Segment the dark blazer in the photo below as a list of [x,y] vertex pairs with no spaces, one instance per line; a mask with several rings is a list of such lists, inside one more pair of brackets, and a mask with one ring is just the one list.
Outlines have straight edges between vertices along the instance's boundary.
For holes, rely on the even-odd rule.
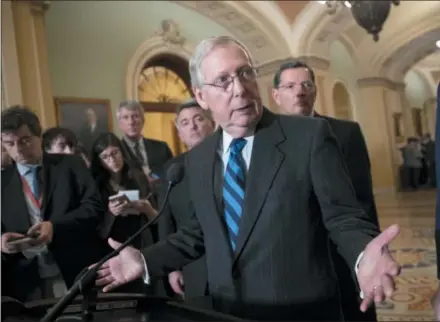
[[[165,205],[164,212],[158,222],[158,231],[160,240],[164,240],[170,235],[176,232],[177,228],[184,226],[190,219],[191,215],[194,211],[189,190],[189,178],[185,174],[181,182],[174,186],[169,196],[168,203]],[[201,258],[183,267],[185,299],[200,297],[207,295],[207,281],[206,260],[203,255]],[[171,160],[165,165],[165,170],[172,164],[179,163],[184,164],[184,160],[186,153],[184,153]],[[159,205],[162,204],[165,192],[163,188],[159,198]]]
[[[379,226],[376,206],[374,198],[372,183],[370,162],[367,147],[360,127],[358,123],[350,121],[337,119],[320,115],[315,112],[315,117],[325,119],[329,124],[340,146],[354,189],[357,198],[366,213],[375,224]],[[335,266],[336,273],[339,281],[339,286],[341,293],[341,305],[344,316],[347,321],[376,321],[377,319],[374,308],[372,307],[364,313],[360,311],[360,301],[356,279],[352,269],[338,252],[334,243],[331,243],[332,256]]]
[[315,117],[325,119],[329,124],[340,146],[342,154],[358,200],[366,212],[375,223],[379,225],[377,210],[374,198],[371,171],[371,165],[365,140],[360,127],[357,122],[342,120],[320,115],[316,113]]
[[[83,268],[97,261],[106,249],[105,244],[98,236],[97,229],[102,219],[104,211],[95,183],[81,159],[75,156],[45,154],[43,158],[43,189],[42,214],[45,221],[51,221],[53,225],[53,238],[48,247],[59,267],[67,286],[70,287],[78,274]],[[12,166],[2,171],[2,181],[1,226],[2,232],[16,232],[25,234],[30,227],[31,223],[22,188],[22,182],[16,166]],[[36,259],[28,260],[20,253],[11,255],[2,254],[2,261],[6,266],[2,266],[2,277],[7,279],[10,287],[2,287],[2,295],[10,296],[22,301],[39,285],[39,277]],[[7,272],[3,272],[3,267],[7,267]]]
[[[163,168],[166,162],[173,158],[172,153],[166,142],[150,139],[144,138],[144,142],[148,160],[149,166],[152,172],[160,176],[164,175],[163,174]],[[139,161],[126,142],[122,139],[122,143],[125,150],[126,156],[135,164],[140,168],[142,168],[142,163]]]
[[371,240],[380,233],[378,228],[358,203],[336,140],[327,122],[317,118],[275,115],[265,109],[256,131],[250,166],[247,178],[243,214],[235,252],[231,250],[223,220],[221,196],[222,169],[215,171],[219,145],[222,135],[221,129],[190,151],[186,159],[186,170],[189,176],[191,200],[195,211],[189,223],[165,241],[143,250],[149,273],[153,276],[166,274],[198,258],[205,252],[207,265],[209,290],[213,298],[214,308],[247,318],[262,320],[341,320],[341,314],[339,306],[337,281],[329,251],[329,237],[333,240],[350,267],[354,268],[357,258]]
[[[436,194],[436,220],[435,239],[436,243],[437,263],[440,263],[440,189],[437,187]],[[436,142],[435,147],[435,156],[436,178],[438,183],[440,183],[440,126],[440,122],[438,120],[436,125],[435,142]],[[440,82],[437,87],[437,100],[436,119],[440,120]],[[440,278],[440,265],[437,265],[437,274],[439,280]]]
[[[124,242],[144,224],[148,221],[145,215],[135,215],[124,217],[117,217],[109,212],[108,207],[109,197],[117,193],[110,186],[108,182],[98,179],[97,181],[100,193],[105,210],[105,214],[100,229],[100,235],[105,240],[110,237],[111,237],[120,242]],[[145,175],[144,172],[136,168],[132,168],[128,170],[127,177],[123,178],[123,186],[125,190],[139,190],[139,194],[140,198],[147,198],[150,192],[149,184]],[[140,237],[131,244],[138,248],[142,246],[146,247],[153,243],[152,235],[150,230],[146,230]],[[117,236],[111,235],[114,231],[115,225],[119,225],[126,226],[118,228],[118,232]]]

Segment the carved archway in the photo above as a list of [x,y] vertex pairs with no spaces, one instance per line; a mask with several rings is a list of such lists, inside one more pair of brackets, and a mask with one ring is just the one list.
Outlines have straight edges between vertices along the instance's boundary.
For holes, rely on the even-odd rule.
[[194,49],[190,44],[186,43],[182,45],[174,45],[167,42],[160,36],[154,36],[145,41],[136,51],[130,60],[128,64],[126,78],[126,93],[127,99],[134,99],[138,100],[139,77],[146,64],[154,58],[163,55],[171,55],[179,57],[187,61],[190,59]]
[[[127,70],[126,81],[126,93],[127,99],[141,100],[139,90],[142,79],[141,75],[144,70],[155,66],[162,67],[171,71],[180,77],[188,88],[190,89],[188,69],[187,65],[193,51],[192,47],[186,43],[179,45],[170,44],[161,36],[154,36],[146,41],[138,48],[129,62]],[[153,99],[152,102],[145,102],[144,107],[146,115],[143,132],[144,136],[160,140],[167,142],[174,155],[178,155],[185,150],[178,137],[173,123],[175,107],[179,102],[157,99]]]

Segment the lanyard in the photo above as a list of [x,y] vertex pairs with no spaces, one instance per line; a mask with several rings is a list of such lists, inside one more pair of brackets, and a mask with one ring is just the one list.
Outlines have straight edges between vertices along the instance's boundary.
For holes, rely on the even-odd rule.
[[24,191],[27,196],[29,199],[33,204],[35,206],[39,209],[41,208],[42,196],[42,194],[40,194],[40,198],[37,200],[32,192],[32,191],[27,181],[24,177],[21,177],[22,183],[23,183]]

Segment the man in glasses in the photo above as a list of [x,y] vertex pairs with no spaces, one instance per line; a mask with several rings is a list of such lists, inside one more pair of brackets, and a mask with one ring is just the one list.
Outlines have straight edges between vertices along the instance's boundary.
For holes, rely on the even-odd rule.
[[[342,319],[339,304],[337,283],[328,247],[329,237],[334,241],[358,280],[364,299],[362,306],[363,311],[374,301],[380,302],[394,291],[393,277],[399,273],[399,266],[391,257],[386,246],[398,235],[398,226],[391,226],[380,234],[377,226],[364,211],[357,201],[336,141],[327,122],[321,119],[275,115],[263,107],[257,83],[257,73],[250,54],[245,47],[233,38],[222,36],[206,39],[198,45],[190,62],[190,73],[195,97],[202,108],[209,110],[220,129],[189,151],[185,159],[185,173],[190,177],[189,186],[192,214],[187,224],[166,240],[140,251],[128,247],[101,267],[97,281],[107,291],[142,275],[147,283],[151,277],[164,275],[206,255],[209,291],[215,309],[248,319],[267,320],[338,321]],[[110,245],[116,248],[119,244],[110,239]]]
[[[313,109],[317,95],[314,72],[307,64],[296,60],[292,60],[281,65],[275,74],[274,79],[273,98],[284,113],[288,115],[299,115],[323,119],[328,122],[339,144],[358,200],[371,220],[378,226],[378,221],[372,186],[372,180],[370,170],[370,162],[365,141],[358,123],[322,116]],[[364,313],[359,308],[360,301],[355,277],[351,272],[352,270],[337,251],[336,247],[332,242],[332,255],[338,279],[341,296],[341,304],[344,316],[347,321],[376,321],[377,317],[373,307]]]

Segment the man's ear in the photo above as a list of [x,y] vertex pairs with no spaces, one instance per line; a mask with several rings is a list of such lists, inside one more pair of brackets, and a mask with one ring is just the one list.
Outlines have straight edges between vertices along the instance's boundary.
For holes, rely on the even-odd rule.
[[273,99],[276,103],[279,107],[280,106],[279,93],[278,89],[277,88],[273,88],[272,91],[272,95]]
[[202,90],[201,89],[197,87],[193,87],[193,92],[195,96],[195,98],[202,109],[207,110],[209,109],[207,104],[204,98],[204,94]]

